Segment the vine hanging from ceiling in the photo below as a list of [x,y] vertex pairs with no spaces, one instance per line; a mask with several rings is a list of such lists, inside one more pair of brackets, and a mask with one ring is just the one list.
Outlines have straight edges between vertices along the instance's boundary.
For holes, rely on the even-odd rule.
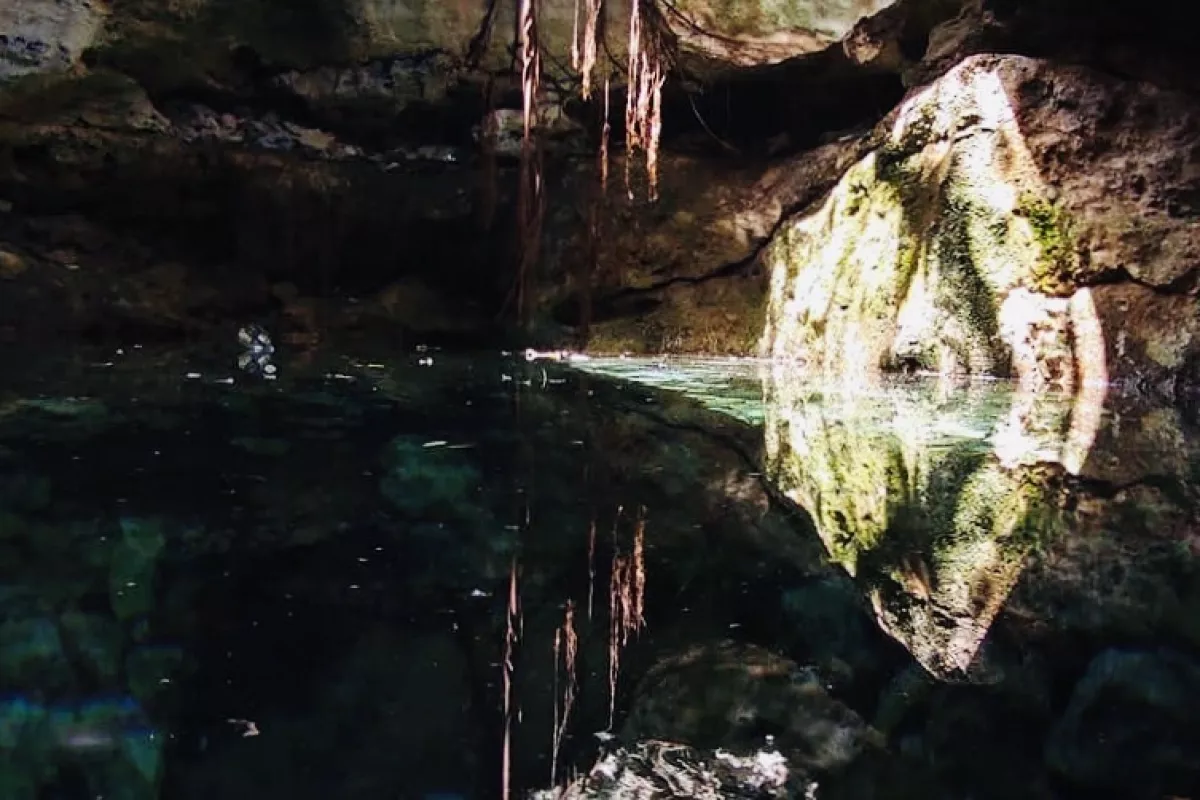
[[[662,90],[671,64],[672,42],[669,29],[654,0],[629,0],[627,31],[627,60],[624,66],[626,88],[624,186],[629,201],[637,198],[637,170],[644,179],[646,198],[651,202],[658,201],[659,153],[662,130]],[[522,132],[517,199],[517,231],[518,253],[515,279],[505,306],[514,305],[518,322],[523,328],[528,323],[530,311],[530,282],[538,263],[545,208],[543,151],[538,136],[539,100],[543,79],[543,54],[539,34],[540,0],[516,0],[515,67],[519,70],[522,99]],[[580,273],[581,291],[595,265],[600,224],[599,207],[608,185],[610,153],[611,75],[621,68],[610,55],[611,67],[601,70],[600,54],[606,52],[606,0],[576,0],[570,53],[572,71],[577,79],[580,99],[598,105],[603,114],[596,156],[598,189],[592,193],[588,215],[588,269]],[[469,58],[477,63],[494,24],[497,5],[492,1],[478,36],[472,43]],[[603,79],[603,98],[595,98],[601,71]],[[485,124],[485,136],[495,133],[493,125]],[[586,337],[587,311],[581,323]]]

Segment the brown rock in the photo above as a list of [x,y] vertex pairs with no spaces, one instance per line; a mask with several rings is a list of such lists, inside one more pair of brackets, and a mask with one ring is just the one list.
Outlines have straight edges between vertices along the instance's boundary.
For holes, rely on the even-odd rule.
[[5,250],[0,250],[0,278],[8,280],[14,279],[22,274],[29,268],[27,262],[19,255],[13,252]]

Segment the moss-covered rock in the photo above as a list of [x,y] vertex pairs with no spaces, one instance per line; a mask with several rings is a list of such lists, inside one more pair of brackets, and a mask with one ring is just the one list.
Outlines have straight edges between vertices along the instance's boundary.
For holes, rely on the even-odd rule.
[[[1171,295],[1190,282],[1200,248],[1200,236],[1187,215],[1171,212],[1168,198],[1190,190],[1194,179],[1176,168],[1179,146],[1200,148],[1196,133],[1200,110],[1187,98],[1025,58],[982,56],[970,58],[934,83],[915,92],[875,130],[873,150],[850,168],[828,195],[786,224],[765,252],[772,283],[761,352],[770,357],[806,360],[826,372],[853,375],[898,368],[1009,375],[1033,382],[1071,388],[1089,380],[1120,378],[1168,380],[1192,352],[1198,311],[1193,301]],[[1113,295],[1133,292],[1152,315],[1174,319],[1175,334],[1157,330],[1153,322],[1122,324],[1110,305],[1124,302]],[[1151,289],[1099,287],[1125,273]]]

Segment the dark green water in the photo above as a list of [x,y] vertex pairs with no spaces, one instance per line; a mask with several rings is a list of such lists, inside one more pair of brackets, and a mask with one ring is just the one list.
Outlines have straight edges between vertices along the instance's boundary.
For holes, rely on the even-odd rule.
[[[1188,413],[1127,398],[1027,396],[1004,384],[942,384],[920,380],[841,388],[747,362],[592,361],[580,366],[434,353],[283,353],[274,381],[239,371],[235,349],[1,355],[7,376],[0,394],[0,798],[417,798],[498,798],[505,759],[504,662],[510,582],[516,569],[508,747],[513,797],[586,773],[604,754],[657,739],[689,745],[692,766],[773,748],[787,765],[788,781],[759,787],[762,796],[977,798],[1185,797],[1200,785],[1200,442]],[[631,623],[612,672],[613,618]],[[572,685],[564,652],[568,637],[577,642]],[[620,796],[593,786],[571,796]],[[704,796],[697,784],[675,796]]]

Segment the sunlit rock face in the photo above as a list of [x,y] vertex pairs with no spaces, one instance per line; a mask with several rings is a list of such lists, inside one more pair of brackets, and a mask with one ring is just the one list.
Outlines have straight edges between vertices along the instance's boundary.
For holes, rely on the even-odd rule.
[[912,95],[875,130],[875,148],[849,169],[828,195],[783,226],[765,254],[771,279],[767,324],[760,344],[763,355],[805,360],[829,374],[862,375],[893,367],[1014,376],[1032,385],[1055,385],[1068,390],[1087,382],[1129,377],[1154,383],[1169,382],[1196,353],[1200,321],[1188,290],[1200,252],[1200,232],[1190,200],[1200,180],[1188,154],[1200,153],[1200,118],[1193,100],[1146,86],[1118,82],[1086,71],[1019,57],[975,56]]

